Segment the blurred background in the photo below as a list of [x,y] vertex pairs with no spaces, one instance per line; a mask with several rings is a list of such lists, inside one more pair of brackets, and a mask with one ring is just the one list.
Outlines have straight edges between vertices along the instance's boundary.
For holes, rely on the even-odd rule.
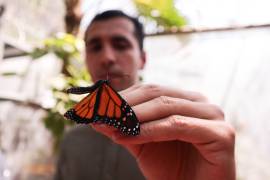
[[88,86],[92,81],[84,67],[83,46],[83,33],[88,24],[96,13],[110,9],[120,9],[130,15],[139,16],[140,21],[145,25],[146,38],[145,45],[148,59],[146,68],[142,73],[144,83],[153,83],[202,92],[214,103],[222,107],[226,115],[226,120],[231,122],[237,131],[236,144],[237,176],[238,180],[253,180],[270,179],[270,142],[268,138],[270,131],[270,82],[267,77],[270,77],[270,15],[269,11],[270,1],[266,0],[116,0],[57,0],[53,1],[47,0],[0,0],[0,179],[6,180],[15,179],[22,180],[36,179],[45,180],[53,178],[58,149],[63,133],[75,125],[63,119],[62,114],[77,101],[77,97],[69,96],[61,91],[70,86]]

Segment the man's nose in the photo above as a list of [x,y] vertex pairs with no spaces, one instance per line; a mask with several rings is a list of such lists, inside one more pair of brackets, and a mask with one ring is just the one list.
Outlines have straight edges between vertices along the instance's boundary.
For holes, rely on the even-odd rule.
[[110,65],[114,63],[115,63],[116,59],[115,54],[113,47],[112,47],[108,45],[106,47],[105,45],[102,53],[102,58],[101,60],[104,65]]

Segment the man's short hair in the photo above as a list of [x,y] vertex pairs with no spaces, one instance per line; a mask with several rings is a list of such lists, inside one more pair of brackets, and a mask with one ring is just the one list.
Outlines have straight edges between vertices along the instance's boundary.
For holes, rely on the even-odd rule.
[[143,25],[139,22],[137,18],[133,17],[130,16],[119,10],[109,10],[98,14],[94,17],[92,21],[87,28],[85,33],[85,37],[86,39],[87,32],[89,28],[94,22],[99,21],[107,20],[109,19],[116,18],[120,17],[125,18],[132,22],[133,26],[134,24],[135,33],[134,31],[135,38],[136,38],[139,45],[141,51],[143,50],[143,46],[144,34]]

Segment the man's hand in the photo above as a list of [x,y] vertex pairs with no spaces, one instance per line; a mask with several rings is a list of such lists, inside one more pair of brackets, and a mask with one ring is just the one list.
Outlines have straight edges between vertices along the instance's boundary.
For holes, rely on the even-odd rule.
[[235,180],[234,138],[235,135],[234,130],[228,123],[224,121],[224,114],[217,106],[207,103],[207,99],[197,93],[163,87],[152,85],[137,85],[125,90],[120,93],[134,110],[141,124],[141,131],[139,136],[134,137],[122,135],[114,128],[101,124],[94,124],[93,127],[113,140],[113,141],[122,145],[130,151],[135,157],[141,170],[146,178],[150,180]]

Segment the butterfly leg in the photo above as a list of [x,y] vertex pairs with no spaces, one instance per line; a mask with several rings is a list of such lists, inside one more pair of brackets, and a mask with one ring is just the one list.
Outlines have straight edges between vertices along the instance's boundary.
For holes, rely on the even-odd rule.
[[73,87],[66,90],[67,93],[76,94],[84,94],[93,92],[96,88],[97,87],[91,86],[87,87]]
[[82,94],[91,93],[95,90],[103,83],[105,82],[101,81],[98,81],[98,82],[91,86],[85,87],[73,87],[66,90],[67,93],[76,94]]

